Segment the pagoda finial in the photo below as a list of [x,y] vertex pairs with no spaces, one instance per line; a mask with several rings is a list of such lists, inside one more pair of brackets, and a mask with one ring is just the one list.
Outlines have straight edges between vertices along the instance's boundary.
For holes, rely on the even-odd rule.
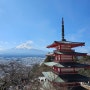
[[62,41],[66,41],[66,39],[64,39],[64,21],[62,16]]

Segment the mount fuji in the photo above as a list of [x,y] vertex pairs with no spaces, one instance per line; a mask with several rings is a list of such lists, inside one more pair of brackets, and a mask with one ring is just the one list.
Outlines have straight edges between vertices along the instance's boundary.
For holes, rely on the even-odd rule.
[[33,48],[31,44],[33,43],[30,41],[28,41],[19,45],[14,48],[8,49],[5,50],[0,52],[0,56],[8,55],[11,56],[9,55],[14,56],[30,56],[35,55],[33,56],[37,55],[41,55],[45,56],[47,52],[48,51],[45,51]]

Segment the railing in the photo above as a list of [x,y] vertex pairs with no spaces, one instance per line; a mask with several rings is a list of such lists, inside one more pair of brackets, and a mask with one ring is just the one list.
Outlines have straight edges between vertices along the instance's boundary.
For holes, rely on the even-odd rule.
[[75,50],[73,49],[60,49],[62,50],[59,49],[57,50],[53,50],[53,52],[59,51],[60,52],[75,52]]
[[62,73],[52,70],[52,72],[58,75],[69,74],[77,74],[78,72],[77,71],[73,72],[60,72]]

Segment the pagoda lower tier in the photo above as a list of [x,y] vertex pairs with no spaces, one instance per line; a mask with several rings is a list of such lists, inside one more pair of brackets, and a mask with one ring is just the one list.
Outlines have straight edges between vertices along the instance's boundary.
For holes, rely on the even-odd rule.
[[57,75],[54,73],[50,71],[51,72],[42,72],[42,74],[46,77],[48,81],[52,83],[62,87],[65,86],[70,87],[68,86],[72,87],[75,86],[79,86],[81,82],[86,82],[90,81],[90,78],[79,74],[67,74]]
[[59,63],[53,62],[48,62],[44,63],[44,64],[52,68],[53,72],[59,75],[66,74],[77,74],[79,70],[83,69],[84,68],[85,69],[90,68],[90,65],[86,64],[82,64],[75,62],[63,62]]

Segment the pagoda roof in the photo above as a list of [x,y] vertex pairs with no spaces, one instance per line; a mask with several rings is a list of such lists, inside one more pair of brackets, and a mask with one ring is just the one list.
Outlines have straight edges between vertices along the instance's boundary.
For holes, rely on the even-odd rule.
[[42,72],[42,73],[49,81],[54,82],[52,81],[57,82],[64,82],[64,80],[59,77],[59,76],[52,72]]
[[57,51],[55,49],[54,53],[58,54],[69,55],[75,55],[82,56],[86,56],[88,54],[86,53],[73,52],[69,52]]
[[55,73],[51,72],[42,72],[42,73],[49,81],[54,82],[60,83],[69,82],[67,83],[74,82],[88,82],[90,79],[90,78],[79,74],[68,74],[56,75]]
[[54,41],[54,43],[52,43],[52,44],[47,46],[47,48],[54,48],[59,45],[71,45],[71,49],[72,48],[79,46],[84,46],[86,44],[83,42],[77,42],[65,41]]
[[53,52],[49,52],[48,54],[47,52],[47,56],[54,56],[54,53]]
[[60,67],[61,68],[65,67],[70,68],[86,68],[90,67],[90,65],[86,64],[82,64],[75,62],[63,62],[59,63],[53,62],[48,62],[44,63],[45,65],[53,67],[52,66]]
[[90,78],[79,74],[63,74],[58,76],[60,77],[60,78],[67,82],[88,82],[90,79]]
[[67,55],[71,55],[82,56],[86,56],[88,54],[86,53],[75,52],[71,52],[61,51],[57,51],[55,50],[54,52],[46,54],[48,55],[46,56],[55,56],[55,54],[60,54]]
[[64,66],[65,67],[70,67],[75,68],[75,67],[79,68],[90,67],[90,65],[86,64],[83,64],[75,62],[61,62],[60,64]]
[[52,66],[64,67],[64,66],[58,63],[54,62],[48,62],[44,63],[45,65],[53,67]]

